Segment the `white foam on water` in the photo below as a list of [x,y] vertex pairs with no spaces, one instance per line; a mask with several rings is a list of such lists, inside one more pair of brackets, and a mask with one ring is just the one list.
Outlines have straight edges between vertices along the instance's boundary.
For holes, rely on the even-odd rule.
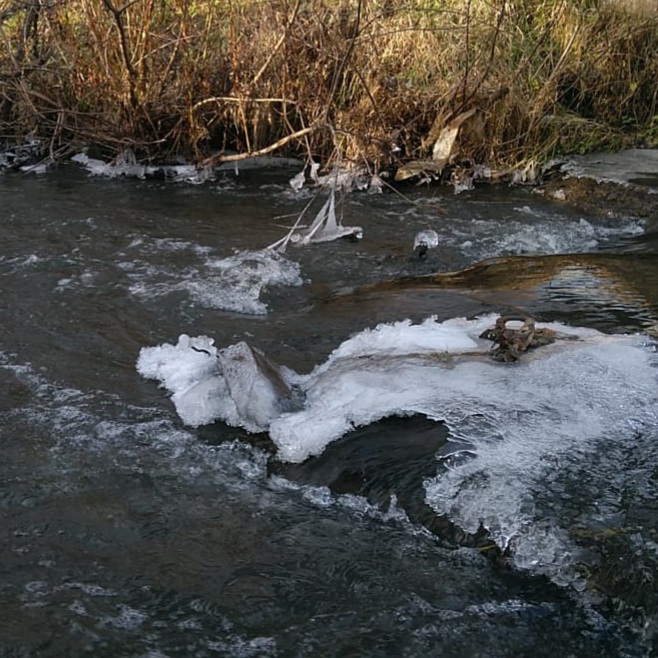
[[198,256],[208,256],[213,252],[211,247],[187,241],[168,238],[151,238],[147,239],[142,236],[135,236],[131,241],[124,251],[137,248],[141,250],[143,253],[150,254],[161,252],[190,252]]
[[264,658],[277,655],[277,647],[275,638],[263,637],[259,637],[248,640],[238,636],[234,636],[224,640],[207,641],[207,649],[218,655],[231,656],[238,658]]
[[[472,219],[446,218],[439,223],[432,221],[432,226],[438,233],[440,246],[456,248],[471,259],[476,260],[487,258],[527,254],[546,255],[593,251],[607,244],[644,234],[646,229],[644,220],[631,217],[615,219],[614,223],[598,223],[592,220],[559,216],[553,208],[549,211],[533,206],[516,207],[503,220],[490,218],[482,212]],[[413,208],[409,214],[418,219],[425,218]]]
[[[155,239],[137,235],[132,237],[124,248],[113,255],[113,262],[94,260],[95,267],[83,266],[77,249],[65,255],[67,268],[74,270],[58,279],[54,289],[58,294],[95,286],[98,278],[109,267],[113,269],[111,273],[120,285],[127,285],[129,293],[140,300],[152,300],[181,292],[189,299],[203,307],[252,315],[266,315],[269,308],[260,298],[264,291],[273,286],[297,286],[303,284],[299,264],[271,250],[239,251],[225,258],[218,258],[211,247],[191,242],[166,238]],[[4,266],[13,272],[28,268],[48,259],[36,255],[0,260],[0,269]]]
[[29,269],[33,266],[43,262],[44,259],[36,254],[29,254],[24,256],[5,257],[0,256],[0,265],[4,269],[6,269],[6,274],[13,273]]
[[203,305],[208,307],[259,315],[267,313],[267,307],[259,298],[263,290],[271,285],[290,286],[302,285],[302,281],[298,264],[284,258],[269,250],[261,251],[244,251],[227,258],[210,261],[207,265],[211,275],[207,278],[188,281],[183,284],[193,297]]
[[111,616],[107,616],[101,617],[99,621],[102,625],[114,627],[114,628],[127,631],[136,631],[149,619],[149,615],[143,611],[135,609],[127,605],[123,604],[118,607],[118,614]]
[[[129,472],[143,468],[160,475],[194,483],[208,482],[241,491],[249,491],[249,482],[266,479],[266,456],[259,450],[235,441],[209,447],[199,442],[196,436],[177,426],[168,413],[158,409],[129,405],[114,396],[98,391],[86,392],[52,383],[28,364],[13,364],[11,358],[0,353],[0,368],[9,371],[32,392],[31,402],[5,413],[21,418],[21,422],[36,429],[43,438],[43,448],[49,451],[49,466],[57,470],[63,491],[67,473],[75,474],[80,467],[78,457],[85,465],[91,455],[112,465],[115,470],[125,469]],[[186,387],[185,374],[172,379],[176,386]]]
[[613,242],[621,238],[644,234],[644,224],[641,220],[629,218],[621,220],[613,227],[596,225],[585,219],[562,221],[555,221],[555,217],[547,215],[544,220],[542,214],[529,208],[521,208],[518,213],[535,219],[531,222],[517,221],[513,219],[503,222],[495,221],[473,220],[461,231],[467,239],[461,242],[454,241],[468,255],[475,258],[496,257],[510,255],[535,254],[545,255],[592,251],[609,242]]
[[[262,315],[267,314],[268,309],[266,304],[260,300],[261,293],[270,286],[296,286],[302,284],[299,265],[270,250],[242,251],[226,258],[218,259],[208,258],[197,268],[183,272],[148,266],[135,269],[134,265],[130,266],[135,283],[130,286],[130,292],[135,296],[150,299],[160,297],[178,291],[184,291],[197,303],[204,307],[253,315]],[[155,278],[165,278],[165,281],[154,281]]]

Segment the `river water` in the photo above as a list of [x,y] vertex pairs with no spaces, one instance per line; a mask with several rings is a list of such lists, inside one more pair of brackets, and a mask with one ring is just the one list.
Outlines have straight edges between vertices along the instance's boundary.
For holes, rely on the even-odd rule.
[[[484,187],[455,196],[449,188],[408,188],[403,194],[352,192],[337,205],[344,224],[362,226],[364,239],[291,247],[282,258],[261,250],[283,236],[315,191],[293,191],[287,182],[295,171],[245,172],[201,185],[90,177],[80,169],[66,167],[40,175],[0,174],[0,300],[0,408],[1,500],[0,656],[556,656],[658,656],[658,463],[654,344],[644,332],[658,322],[658,219],[582,214],[524,188]],[[533,314],[538,320],[597,330],[613,342],[565,361],[534,361],[525,385],[499,388],[522,379],[513,365],[485,391],[489,397],[515,395],[519,399],[497,411],[496,445],[465,464],[439,465],[447,439],[464,440],[469,431],[418,415],[382,419],[350,432],[301,464],[282,461],[268,436],[217,422],[196,427],[183,423],[166,391],[140,375],[135,365],[143,348],[176,343],[180,334],[212,337],[220,348],[244,340],[299,373],[308,373],[352,335],[382,323],[472,318],[494,313]],[[414,234],[429,227],[439,232],[439,247],[420,260],[411,257]],[[572,391],[552,376],[556,370],[582,373]],[[487,407],[478,374],[465,397]],[[536,446],[517,438],[521,428],[535,427]],[[502,541],[502,522],[515,524],[510,546]],[[584,408],[592,412],[565,428],[566,420]],[[543,409],[559,415],[536,421]]]

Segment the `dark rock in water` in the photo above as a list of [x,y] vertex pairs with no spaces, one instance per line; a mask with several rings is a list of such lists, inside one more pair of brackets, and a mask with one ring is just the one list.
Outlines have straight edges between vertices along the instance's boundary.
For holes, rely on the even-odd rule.
[[267,379],[279,396],[281,405],[283,411],[291,411],[300,407],[301,400],[297,401],[297,393],[293,389],[291,385],[286,382],[282,374],[281,368],[271,360],[260,350],[249,345],[250,352],[261,375]]
[[353,431],[329,445],[321,455],[311,458],[300,464],[294,464],[271,461],[269,468],[271,473],[280,475],[299,484],[329,487],[334,493],[362,495],[373,504],[387,511],[394,496],[398,505],[407,515],[411,522],[424,526],[434,534],[452,545],[471,546],[491,545],[484,530],[470,536],[444,517],[439,517],[425,502],[424,480],[435,476],[438,471],[445,467],[442,460],[467,458],[468,447],[451,439],[446,424],[433,421],[421,415],[407,417],[390,417]]
[[415,258],[422,259],[426,257],[427,255],[428,248],[426,244],[422,243],[414,248],[414,254]]

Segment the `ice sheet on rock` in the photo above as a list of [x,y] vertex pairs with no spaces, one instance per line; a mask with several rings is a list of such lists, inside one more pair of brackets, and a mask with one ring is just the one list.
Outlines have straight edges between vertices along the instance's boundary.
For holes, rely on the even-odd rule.
[[16,144],[11,148],[6,148],[0,152],[0,171],[7,169],[20,169],[26,171],[30,170],[35,171],[43,165],[39,162],[46,156],[46,150],[44,142],[41,139],[33,137],[28,137],[20,144]]
[[[373,329],[366,329],[348,339],[333,351],[326,362],[316,367],[312,376],[316,376],[328,369],[338,360],[376,355],[383,357],[423,354],[451,353],[455,354],[475,350],[488,344],[477,340],[477,331],[469,331],[469,325],[462,321],[450,320],[440,323],[433,316],[418,324],[413,324],[410,319],[392,323],[381,323]],[[481,325],[471,324],[472,328]]]
[[[374,331],[363,332],[341,346],[303,382],[307,405],[296,414],[285,414],[270,424],[270,436],[277,445],[279,459],[297,462],[321,453],[327,445],[355,427],[365,425],[387,416],[419,413],[447,422],[459,438],[471,442],[504,435],[521,420],[531,427],[550,435],[555,424],[564,422],[565,432],[577,432],[579,422],[587,423],[592,433],[604,433],[611,420],[602,390],[597,402],[590,399],[604,383],[614,390],[616,373],[601,365],[609,351],[626,350],[646,356],[641,349],[624,345],[631,338],[603,336],[592,330],[576,330],[556,324],[545,325],[562,333],[579,337],[581,341],[562,341],[525,356],[523,362],[514,367],[501,366],[485,359],[486,341],[476,340],[480,332],[494,322],[494,316],[470,322],[456,320],[440,323],[429,321],[419,325],[406,324],[384,325]],[[550,375],[555,368],[560,375],[546,380],[555,386],[544,386],[534,370]],[[582,378],[572,371],[577,358],[582,360]],[[463,353],[472,351],[478,346],[483,357],[477,358]],[[433,329],[437,332],[434,350],[429,335]],[[449,359],[442,352],[464,356]],[[646,381],[644,397],[652,390]],[[592,414],[584,413],[593,406],[597,409]],[[590,363],[594,364],[590,374],[585,367]],[[601,370],[609,375],[601,380]]]
[[[561,341],[525,355],[521,362],[511,367],[458,355],[451,364],[420,354],[386,354],[385,342],[378,343],[377,330],[351,339],[354,348],[367,335],[370,348],[359,358],[359,349],[350,349],[350,340],[320,366],[305,381],[306,407],[298,413],[285,414],[271,423],[270,435],[278,447],[278,458],[299,463],[311,455],[319,455],[329,443],[359,425],[364,425],[392,414],[420,413],[446,422],[460,446],[471,445],[469,458],[437,462],[437,476],[426,483],[426,500],[437,514],[445,515],[467,532],[477,533],[481,523],[501,549],[507,549],[516,566],[547,575],[558,584],[577,583],[578,546],[550,509],[543,509],[536,499],[536,492],[542,490],[542,480],[569,456],[581,462],[608,441],[633,443],[636,434],[651,431],[658,423],[658,379],[656,352],[646,345],[644,336],[606,336],[594,330],[571,328],[559,324],[540,325],[580,339]],[[471,340],[496,319],[491,317],[476,322],[450,321],[440,326],[462,331]],[[400,351],[404,343],[404,331],[398,334],[397,348]],[[382,353],[376,353],[375,346],[382,345]]]
[[538,506],[534,492],[541,489],[541,479],[554,470],[567,455],[581,461],[587,458],[587,453],[608,442],[633,442],[636,433],[646,431],[658,422],[656,353],[644,346],[642,337],[590,336],[564,350],[554,349],[516,366],[488,371],[478,368],[476,386],[458,402],[454,395],[436,402],[445,410],[445,418],[456,437],[472,444],[474,457],[451,466],[426,483],[426,501],[439,514],[444,514],[468,532],[476,532],[481,523],[501,548],[508,549],[516,566],[547,575],[560,584],[574,581],[578,550],[559,520]]

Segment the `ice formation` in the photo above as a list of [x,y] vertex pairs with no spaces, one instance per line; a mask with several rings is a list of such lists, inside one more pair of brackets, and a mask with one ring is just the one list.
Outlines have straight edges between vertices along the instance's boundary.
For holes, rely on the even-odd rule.
[[361,239],[363,235],[363,229],[358,226],[343,226],[341,222],[337,220],[335,209],[335,193],[332,188],[326,201],[319,211],[309,227],[299,225],[309,205],[305,208],[299,216],[296,222],[285,236],[268,247],[268,249],[283,253],[290,243],[300,246],[331,241],[345,237],[356,239]]
[[[307,375],[299,375],[254,357],[261,353],[242,343],[218,350],[209,338],[181,336],[177,344],[142,348],[137,367],[143,376],[157,380],[170,392],[179,415],[187,424],[196,425],[219,420],[254,431],[269,431],[282,460],[299,461],[321,453],[327,444],[354,428],[393,414],[421,413],[438,420],[445,420],[463,434],[465,425],[471,433],[482,425],[468,418],[529,417],[538,428],[544,421],[549,432],[555,419],[567,415],[587,422],[587,428],[600,427],[600,415],[583,418],[583,409],[606,407],[619,379],[637,380],[638,369],[625,373],[625,353],[645,355],[637,346],[639,338],[605,336],[595,331],[554,324],[538,324],[581,339],[542,348],[540,355],[529,355],[517,368],[509,369],[490,362],[485,356],[490,343],[477,337],[496,320],[494,315],[474,320],[455,319],[440,323],[431,317],[419,325],[406,321],[380,325],[360,332],[336,348],[329,358]],[[282,403],[282,384],[295,387],[306,402],[293,410]],[[614,366],[607,364],[611,354],[620,356]],[[220,402],[211,397],[218,393],[228,398]],[[589,398],[605,383],[596,400]],[[574,372],[573,363],[579,363],[580,369]],[[602,379],[597,374],[601,369],[606,376]],[[509,428],[499,427],[495,431],[504,432]],[[480,440],[477,431],[471,438]]]
[[533,487],[561,460],[574,455],[585,455],[608,441],[633,441],[635,434],[658,426],[657,352],[645,336],[610,336],[588,329],[537,323],[578,340],[561,340],[527,354],[515,365],[496,364],[487,357],[488,342],[478,336],[495,322],[496,315],[471,320],[455,319],[438,323],[434,317],[415,325],[408,321],[384,324],[357,334],[339,346],[326,361],[304,376],[275,365],[243,342],[218,351],[210,338],[181,336],[177,344],[142,348],[137,365],[141,375],[158,380],[171,394],[178,413],[189,426],[220,420],[255,432],[268,431],[282,461],[299,462],[322,453],[327,445],[353,429],[392,415],[420,414],[447,424],[459,450],[469,445],[468,457],[437,459],[437,476],[425,483],[427,504],[470,533],[483,526],[499,546],[510,551],[517,566],[546,574],[559,584],[576,581],[577,550],[557,519],[544,519],[536,507]]

